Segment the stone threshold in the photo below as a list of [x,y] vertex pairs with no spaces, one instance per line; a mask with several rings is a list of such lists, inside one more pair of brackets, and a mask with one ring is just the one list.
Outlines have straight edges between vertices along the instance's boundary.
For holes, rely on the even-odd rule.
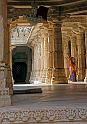
[[42,93],[42,89],[40,88],[34,88],[30,89],[18,89],[20,90],[16,89],[18,90],[13,90],[13,94],[31,94],[38,93]]
[[68,81],[68,84],[87,84],[87,82],[78,81],[76,82]]

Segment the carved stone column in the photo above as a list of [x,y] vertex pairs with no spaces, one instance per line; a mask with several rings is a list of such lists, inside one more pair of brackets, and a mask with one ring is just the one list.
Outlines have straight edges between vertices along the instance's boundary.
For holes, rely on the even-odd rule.
[[53,51],[52,50],[53,58],[53,63],[52,78],[52,82],[55,83],[66,83],[67,82],[65,74],[64,65],[64,60],[62,46],[62,39],[61,26],[61,22],[56,20],[54,20],[53,24],[54,36]]
[[11,54],[10,45],[11,41],[10,43],[10,32],[9,28],[10,30],[10,26],[11,25],[7,24],[7,37],[6,41],[4,45],[5,53],[4,54],[5,60],[4,60],[6,64],[7,71],[6,84],[8,88],[9,86],[9,92],[11,96],[13,93],[13,89],[12,76],[12,70],[11,66],[12,66],[10,62],[12,61],[10,59],[12,58]]
[[43,56],[41,55],[43,55],[41,51],[41,38],[40,40],[41,36],[39,39],[38,35],[38,33],[33,40],[32,49],[32,70],[30,78],[30,83],[40,83],[38,82],[42,81],[42,75],[43,65],[43,61],[42,63],[43,59]]
[[[12,71],[12,52],[14,48],[15,50],[16,46],[17,45],[11,45],[10,43],[10,64],[11,74],[12,84],[13,86],[14,82]],[[11,42],[11,41],[10,40],[10,42]],[[12,92],[13,92],[13,91],[12,90]]]
[[42,72],[41,65],[42,67],[41,63],[42,61],[42,57],[41,54],[42,56],[41,51],[41,44],[42,38],[41,37],[41,33],[40,31],[37,35],[37,79],[40,83],[42,80]]
[[64,61],[64,66],[65,72],[67,79],[69,76],[69,50],[68,46],[69,36],[68,36],[66,31],[62,31],[62,39],[63,47]]
[[41,41],[41,66],[40,73],[41,81],[44,82],[44,38],[42,36]]
[[86,77],[85,81],[87,82],[87,28],[86,26],[85,37],[85,42],[86,54]]
[[32,69],[30,77],[30,81],[29,79],[30,83],[34,83],[34,74],[35,74],[34,70],[35,72],[34,67],[34,48],[32,46]]
[[44,82],[47,83],[48,83],[48,33],[45,33],[44,36],[44,73],[43,74],[44,78]]
[[0,0],[0,107],[10,105],[11,104],[11,100],[9,94],[9,88],[6,88],[6,84],[7,74],[8,70],[7,72],[6,64],[7,64],[5,60],[5,53],[6,55],[9,53],[6,53],[5,48],[6,47],[8,48],[10,46],[6,45],[8,46],[5,46],[5,44],[7,41],[7,33],[8,35],[7,28],[7,14],[6,16],[7,12],[7,6],[6,5],[7,1],[6,0],[2,1],[4,0]]
[[37,54],[37,45],[35,43],[34,50],[34,60],[33,58],[34,64],[33,72],[34,74],[33,73],[34,84],[37,79],[37,57],[38,59]]
[[48,32],[48,83],[52,83],[52,77],[53,63],[53,57],[54,59],[53,55],[53,51],[54,45],[53,47],[54,40],[53,27],[51,27],[53,26],[49,27]]
[[[78,53],[77,46],[78,48],[77,43],[76,34],[74,34],[73,31],[70,37],[71,45],[71,57],[74,57],[75,59],[75,66],[78,71],[77,67],[78,69],[78,55],[77,57]],[[77,76],[77,80],[78,82],[78,78]]]
[[75,58],[76,61],[77,57],[76,59],[77,56],[76,45],[76,38],[73,32],[71,37],[70,35],[71,45],[71,56]]
[[85,58],[84,53],[83,42],[86,42],[84,41],[83,32],[79,32],[78,34],[77,32],[77,41],[78,55],[78,80],[80,81],[84,80],[85,74]]

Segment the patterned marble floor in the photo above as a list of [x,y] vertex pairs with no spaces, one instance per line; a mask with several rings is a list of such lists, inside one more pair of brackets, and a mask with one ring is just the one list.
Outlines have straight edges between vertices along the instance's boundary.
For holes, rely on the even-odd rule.
[[[35,87],[39,88],[37,87],[42,88],[42,93],[40,93],[34,94],[36,93],[30,94],[21,94],[13,95],[12,98],[12,106],[9,106],[0,108],[0,124],[44,124],[42,123],[49,124],[86,124],[87,122],[87,84],[60,84],[58,85],[40,85]],[[32,87],[31,85],[30,90]]]
[[[57,106],[60,105],[85,105],[87,102],[87,84],[61,84],[57,85],[42,85],[36,86],[36,88],[40,88],[42,89],[42,93],[25,94],[21,94],[15,95],[12,96],[12,104],[15,105],[37,105],[41,106],[44,105],[42,106],[46,105],[44,106],[49,105],[54,105],[52,106],[57,105]],[[28,86],[26,87],[31,89],[32,87],[35,88],[35,86]],[[21,90],[23,87],[22,85],[22,87]]]

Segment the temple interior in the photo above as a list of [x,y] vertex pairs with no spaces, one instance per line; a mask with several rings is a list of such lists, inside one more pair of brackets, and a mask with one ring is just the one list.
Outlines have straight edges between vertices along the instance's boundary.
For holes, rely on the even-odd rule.
[[[61,102],[60,98],[64,99],[68,99],[68,102],[65,103],[68,104],[73,102],[67,94],[68,90],[71,94],[71,98],[78,99],[82,93],[86,93],[82,95],[81,100],[82,102],[82,97],[85,104],[85,97],[87,94],[87,0],[0,0],[0,102],[0,107],[12,106],[19,105],[19,106],[28,104],[32,105],[35,101],[39,106],[39,102],[44,106],[44,101],[48,100],[50,105],[50,101],[56,101],[58,97],[60,102],[54,102],[59,104],[63,105],[63,102]],[[23,122],[19,120],[15,121],[8,119],[9,124],[20,124]],[[34,124],[38,123],[38,117],[35,122],[30,120],[26,121],[22,124],[30,124],[28,123]],[[71,66],[69,60],[73,58]],[[71,78],[71,71],[73,72],[74,76]],[[8,124],[6,123],[4,119],[2,124]],[[75,81],[70,79],[75,77]],[[22,92],[22,96],[17,94]],[[45,91],[48,94],[45,97]],[[75,101],[78,103],[79,105],[79,101]],[[50,122],[48,120],[46,124]],[[55,106],[53,102],[52,105]],[[22,89],[24,86],[24,90]],[[25,94],[23,97],[23,93]],[[44,119],[42,122],[44,123]],[[40,94],[37,93],[42,93]]]

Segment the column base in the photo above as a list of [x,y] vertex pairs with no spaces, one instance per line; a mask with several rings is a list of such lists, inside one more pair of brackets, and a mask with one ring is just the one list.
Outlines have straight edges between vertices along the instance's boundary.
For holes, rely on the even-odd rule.
[[13,95],[13,89],[12,76],[10,66],[6,66],[7,72],[6,83],[6,87],[10,88],[9,89],[9,94],[12,95]]
[[7,76],[7,68],[5,68],[5,63],[0,63],[0,107],[7,106],[11,105],[11,99],[9,93],[9,88],[6,87],[6,82],[7,84],[6,80]]
[[0,107],[9,106],[11,105],[11,98],[9,94],[8,96],[9,92],[9,89],[7,88],[3,89],[0,89]]
[[62,69],[58,68],[60,69],[53,69],[52,74],[51,83],[54,84],[67,84],[68,82],[68,81],[65,75],[65,71],[66,70]]
[[48,69],[44,69],[42,75],[41,79],[42,83],[49,84],[50,84],[50,81],[48,75]]
[[84,81],[85,75],[85,71],[84,70],[80,68],[79,70],[78,77],[78,81]]
[[37,76],[34,74],[32,75],[30,79],[30,83],[36,83],[34,82],[39,83],[53,84],[60,84],[58,83],[63,84],[68,83],[68,81],[65,75],[65,70],[63,69],[51,69],[53,68],[46,70],[42,72],[41,73],[39,77],[39,75]]
[[9,106],[11,105],[11,100],[10,96],[0,96],[0,107]]
[[86,70],[86,83],[87,81],[87,68]]

